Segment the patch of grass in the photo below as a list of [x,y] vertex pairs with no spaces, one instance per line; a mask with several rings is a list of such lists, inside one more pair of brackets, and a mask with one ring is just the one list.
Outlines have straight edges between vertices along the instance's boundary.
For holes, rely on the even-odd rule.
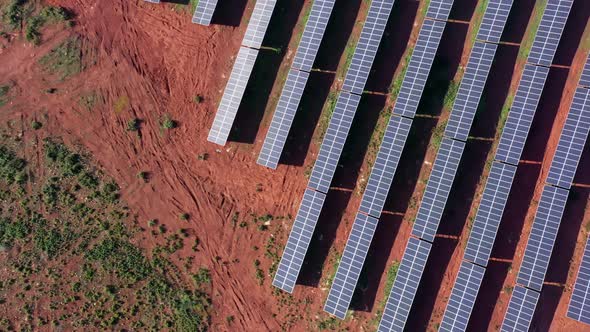
[[388,268],[386,276],[386,280],[383,293],[383,299],[379,302],[377,311],[375,319],[373,320],[373,324],[375,327],[379,324],[385,305],[387,299],[390,293],[394,283],[400,266],[400,262],[394,261],[390,267]]
[[500,116],[498,122],[496,133],[496,135],[501,135],[502,132],[510,112],[511,107],[514,99],[514,95],[512,92],[507,98],[501,110]]
[[43,69],[51,74],[58,75],[60,80],[64,80],[81,72],[85,69],[82,59],[82,43],[80,39],[76,38],[70,38],[65,41],[53,49],[39,60],[39,62]]
[[450,82],[448,89],[446,93],[443,101],[443,105],[444,109],[450,110],[453,106],[455,100],[461,83],[454,80]]
[[330,91],[327,97],[326,102],[319,121],[317,127],[317,135],[318,141],[322,141],[327,130],[332,116],[338,99],[338,91]]
[[27,17],[29,10],[25,7],[27,0],[11,0],[8,4],[4,9],[2,16],[3,21],[10,29],[14,30],[19,29]]
[[4,106],[7,102],[9,99],[9,94],[11,87],[11,85],[6,84],[4,85],[0,85],[0,107]]
[[394,80],[389,89],[389,94],[392,99],[396,99],[399,94],[404,79],[406,74],[411,57],[413,53],[413,48],[408,48],[402,62],[402,67],[399,73]]
[[78,103],[82,108],[87,110],[90,111],[100,102],[101,102],[101,98],[99,94],[95,91],[91,91],[83,94],[79,97]]
[[533,13],[532,21],[529,26],[529,28],[526,33],[520,45],[519,51],[517,56],[518,60],[525,61],[528,57],[537,32],[540,25],[543,14],[545,9],[547,5],[547,0],[541,0],[536,2]]
[[445,128],[446,128],[447,121],[444,121],[435,127],[432,134],[431,145],[435,147],[437,151],[441,144],[444,137]]

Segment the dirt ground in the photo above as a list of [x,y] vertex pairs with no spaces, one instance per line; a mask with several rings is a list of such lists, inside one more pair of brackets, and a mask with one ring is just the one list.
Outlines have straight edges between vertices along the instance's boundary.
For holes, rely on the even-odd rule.
[[[49,29],[43,32],[43,43],[36,47],[17,37],[0,49],[0,80],[13,83],[18,94],[3,108],[2,121],[17,120],[27,124],[36,119],[44,123],[43,130],[84,147],[121,186],[124,199],[140,220],[157,219],[172,231],[187,227],[200,239],[202,248],[194,264],[212,269],[213,307],[212,331],[336,330],[374,330],[385,296],[386,273],[394,261],[400,261],[436,151],[429,145],[438,127],[445,123],[449,110],[441,101],[422,105],[411,132],[383,217],[365,265],[372,267],[364,273],[353,304],[354,313],[342,323],[332,320],[322,309],[337,260],[342,251],[361,197],[357,190],[368,177],[372,131],[383,125],[382,110],[389,110],[395,101],[377,93],[364,97],[347,148],[329,195],[293,297],[273,290],[271,270],[281,252],[307,182],[306,177],[320,145],[310,124],[321,120],[322,107],[330,92],[339,87],[347,39],[357,37],[363,25],[354,21],[366,15],[367,1],[338,2],[335,11],[343,21],[318,57],[319,71],[312,73],[309,90],[315,100],[302,101],[310,113],[296,117],[295,135],[303,144],[287,143],[287,159],[274,171],[258,166],[255,162],[302,27],[301,20],[312,1],[279,1],[280,8],[270,26],[278,27],[265,42],[281,51],[263,50],[251,83],[232,133],[232,142],[222,148],[205,141],[255,1],[241,0],[219,7],[211,27],[192,25],[186,6],[169,3],[156,5],[137,0],[51,0],[52,4],[62,6],[77,14],[72,29]],[[543,99],[522,159],[531,162],[520,165],[514,185],[524,188],[511,195],[496,246],[474,313],[470,330],[496,330],[501,323],[514,281],[540,193],[587,49],[577,46],[588,37],[588,6],[577,0],[573,22],[563,36],[572,43],[560,46],[557,63],[571,68],[553,68],[548,82],[552,87]],[[514,92],[525,62],[518,59],[518,46],[501,45],[485,94],[484,102],[490,115],[475,119],[474,130],[483,139],[468,143],[463,163],[464,177],[454,188],[438,237],[409,322],[408,330],[434,330],[440,321],[458,269],[468,234],[466,220],[473,215],[485,181],[485,163],[494,150],[495,125],[506,97]],[[589,327],[564,317],[590,220],[587,207],[590,190],[590,153],[587,146],[580,167],[565,215],[554,254],[569,260],[553,261],[534,324],[538,331],[590,331]],[[424,13],[424,2],[397,0],[393,12],[404,20],[390,20],[384,39],[391,43],[378,54],[369,90],[383,93],[401,73],[405,49],[414,44]],[[441,81],[459,80],[473,41],[469,39],[477,16],[476,1],[460,0],[454,11],[437,55]],[[47,75],[38,67],[39,58],[72,35],[81,36],[86,56],[94,60],[82,73],[64,81]],[[526,15],[511,15],[504,41],[520,43],[533,13],[534,1],[522,1],[518,6]],[[97,93],[102,99],[92,111],[80,106],[80,96]],[[178,122],[177,129],[162,130],[161,122],[166,116]],[[128,122],[135,117],[142,122],[137,133],[125,130]],[[139,243],[149,249],[158,243],[146,233]],[[178,264],[191,254],[188,247],[179,252]],[[142,170],[150,175],[147,184],[136,177]],[[426,93],[436,95],[441,87],[432,85]],[[191,215],[188,221],[179,220],[182,212]],[[193,101],[198,94],[204,98],[199,104]]]

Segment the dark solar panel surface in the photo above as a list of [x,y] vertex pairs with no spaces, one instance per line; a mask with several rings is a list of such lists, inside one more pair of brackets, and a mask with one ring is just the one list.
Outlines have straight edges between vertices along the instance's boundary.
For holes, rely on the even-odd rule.
[[567,316],[578,321],[590,324],[590,238],[588,238],[576,280],[569,305],[568,309]]
[[487,7],[476,38],[478,40],[496,43],[500,42],[502,33],[512,6],[513,0],[490,0]]
[[502,332],[528,332],[532,319],[540,294],[537,292],[517,285],[514,287],[507,311],[501,329]]
[[545,9],[538,29],[527,61],[530,63],[546,66],[551,65],[571,8],[573,0],[549,0]]

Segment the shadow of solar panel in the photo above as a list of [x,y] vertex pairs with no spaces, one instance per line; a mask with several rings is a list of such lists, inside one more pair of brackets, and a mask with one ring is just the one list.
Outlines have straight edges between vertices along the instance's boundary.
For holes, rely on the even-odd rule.
[[564,188],[569,189],[573,181],[588,135],[590,128],[590,90],[581,87],[576,90],[563,130],[562,130],[558,146],[552,161],[548,177],[546,182]]
[[488,43],[476,42],[471,53],[468,64],[460,85],[445,131],[447,137],[454,138],[459,140],[466,141],[468,137],[489,72],[497,49],[497,45]]
[[486,183],[482,198],[471,231],[464,256],[465,260],[470,261],[482,266],[487,266],[488,262],[502,216],[511,188],[517,167],[512,165],[497,162],[493,162],[489,176]]
[[529,288],[539,291],[541,290],[555,241],[567,200],[569,191],[564,189],[551,186],[545,186],[536,213],[531,232],[529,236],[522,263],[518,275],[517,282]]
[[428,241],[433,242],[441,218],[450,192],[465,145],[465,143],[447,138],[444,138],[437,154],[421,203],[412,231],[413,235]]
[[501,161],[515,165],[518,165],[535,112],[538,105],[549,70],[549,68],[527,64],[525,68],[504,128],[501,136],[499,145],[496,154],[496,160]]
[[495,43],[499,43],[509,14],[512,6],[513,0],[490,0],[488,4],[481,24],[476,37],[477,40],[485,41]]
[[428,9],[426,16],[428,18],[430,18],[444,21],[448,19],[454,0],[431,0]]
[[274,286],[290,293],[292,293],[295,284],[304,259],[325,199],[325,195],[315,191],[307,189],[304,194],[301,204],[290,233],[273,281]]
[[216,7],[218,0],[199,0],[193,16],[192,18],[192,22],[198,24],[207,26],[210,25],[212,17]]
[[567,313],[567,316],[578,321],[590,324],[590,237],[586,243],[584,252],[572,294]]
[[335,2],[335,0],[314,0],[310,13],[308,18],[295,56],[291,67],[308,72],[311,71],[327,25]]
[[394,106],[393,113],[412,118],[415,116],[416,112],[439,45],[446,23],[441,21],[425,20],[421,29],[399,92]]
[[290,129],[310,73],[291,69],[289,72],[279,100],[257,161],[258,164],[268,167],[272,169],[276,169]]
[[485,268],[468,262],[463,261],[461,265],[457,278],[455,282],[440,326],[438,331],[466,331],[470,316],[474,306],[481,283],[485,272]]
[[551,65],[571,8],[573,0],[549,0],[546,7],[538,29],[527,62],[547,66]]
[[425,267],[431,247],[430,243],[411,237],[407,245],[392,288],[387,300],[380,323],[378,330],[379,332],[396,331],[403,331]]
[[241,46],[237,56],[231,73],[208,136],[208,141],[221,145],[225,145],[238,110],[242,97],[251,74],[259,51]]
[[381,40],[384,31],[394,2],[394,0],[373,0],[368,11],[368,15],[363,27],[350,64],[347,70],[346,76],[341,90],[360,95],[362,94]]
[[322,142],[319,153],[313,168],[308,185],[310,187],[324,193],[328,192],[335,171],[340,157],[358,105],[361,97],[350,93],[341,92],[336,103],[328,128]]
[[378,218],[381,214],[403,150],[413,120],[398,116],[391,116],[387,127],[378,153],[363,195],[359,211]]
[[349,306],[362,269],[363,264],[368,252],[373,235],[377,226],[378,219],[358,213],[356,217],[350,234],[336,273],[325,305],[324,310],[340,319],[344,319]]
[[277,0],[256,0],[255,6],[249,21],[245,35],[242,42],[242,45],[257,49],[261,47],[269,23]]
[[587,87],[590,87],[590,54],[588,57],[580,79],[579,85]]
[[512,293],[506,315],[505,315],[501,330],[503,332],[527,332],[531,323],[534,312],[540,295],[538,292],[519,286],[515,286]]

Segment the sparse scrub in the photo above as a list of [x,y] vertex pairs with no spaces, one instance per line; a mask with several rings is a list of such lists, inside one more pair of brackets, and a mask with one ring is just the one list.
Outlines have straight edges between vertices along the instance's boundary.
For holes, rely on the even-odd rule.
[[39,60],[39,62],[43,69],[51,74],[58,75],[60,80],[64,80],[81,72],[85,69],[82,59],[82,43],[80,39],[76,38],[70,38],[53,49]]
[[136,118],[132,119],[127,122],[127,131],[132,131],[134,132],[139,130],[140,128],[140,120]]
[[169,115],[167,115],[163,117],[161,121],[161,128],[167,130],[173,129],[177,127],[177,123],[176,121],[171,119]]
[[42,124],[39,122],[35,120],[34,119],[31,123],[31,128],[35,130],[38,130],[42,128]]

